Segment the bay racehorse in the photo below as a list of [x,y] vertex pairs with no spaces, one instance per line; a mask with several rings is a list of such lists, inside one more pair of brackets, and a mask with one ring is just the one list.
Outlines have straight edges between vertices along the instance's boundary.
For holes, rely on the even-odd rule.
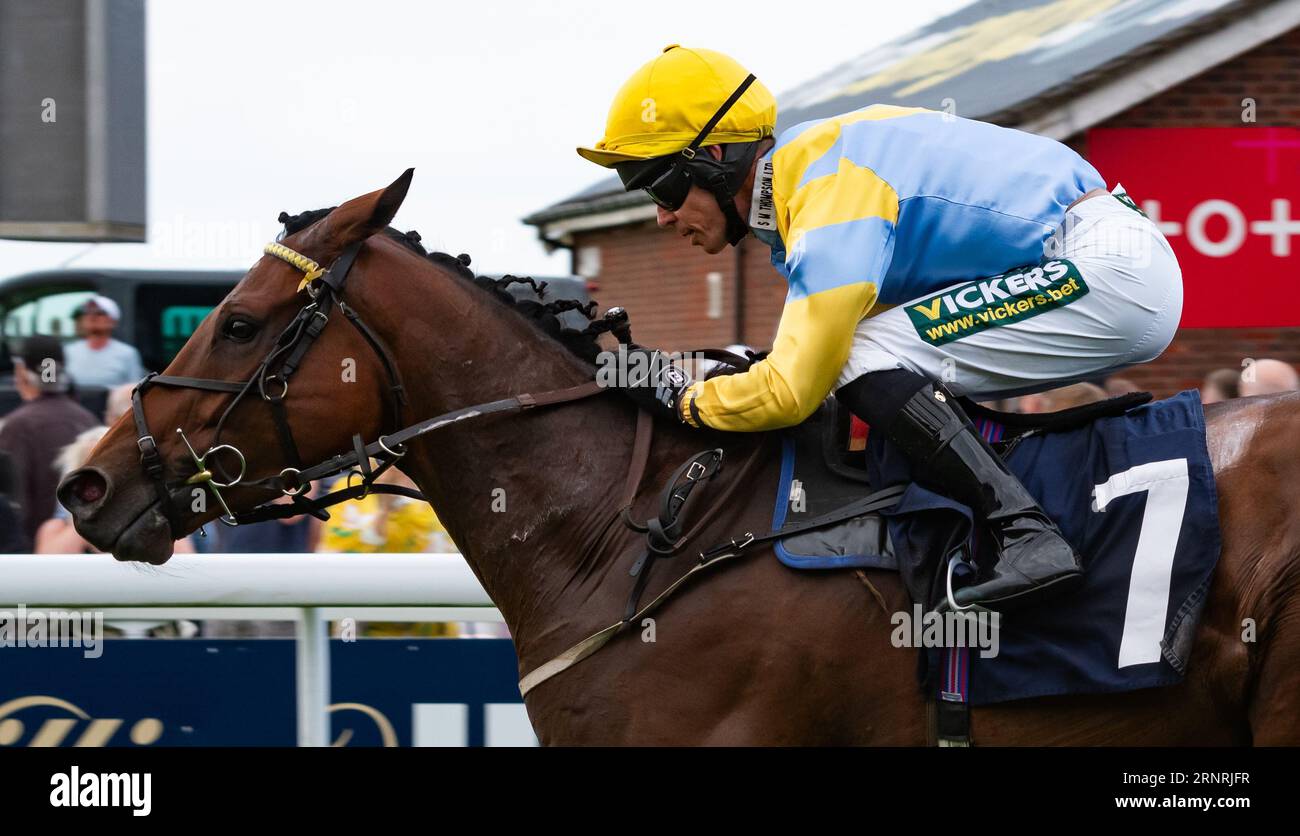
[[[424,250],[388,228],[409,186],[410,171],[388,188],[350,200],[281,243],[316,264],[291,266],[283,257],[264,256],[203,322],[165,373],[174,384],[145,387],[136,403],[140,415],[121,418],[59,492],[83,538],[120,559],[160,564],[171,555],[173,539],[224,513],[220,506],[194,511],[184,482],[205,478],[189,450],[226,445],[221,472],[235,469],[233,447],[247,460],[247,474],[223,495],[236,513],[268,500],[294,455],[311,464],[354,449],[353,434],[370,441],[426,417],[525,393],[561,390],[592,381],[595,346],[563,341],[473,276],[458,259]],[[927,709],[915,680],[916,651],[891,645],[891,615],[910,606],[897,575],[883,572],[795,572],[779,564],[767,547],[700,575],[656,612],[652,631],[637,624],[594,655],[528,692],[527,709],[540,740],[547,744],[927,744]],[[1218,483],[1223,548],[1186,679],[1177,686],[1116,695],[1041,699],[974,710],[970,727],[976,744],[1171,745],[1300,744],[1300,395],[1235,400],[1207,408],[1209,448]],[[426,495],[509,626],[523,675],[621,617],[642,537],[620,523],[623,488],[633,455],[637,411],[623,397],[607,394],[553,406],[453,423],[409,441],[399,465]],[[658,425],[631,517],[648,518],[659,487],[680,463],[702,449],[719,446],[733,463],[755,458],[756,469],[726,468],[708,490],[729,496],[695,539],[702,548],[744,531],[766,531],[779,465],[769,438]],[[266,373],[265,360],[303,307],[313,272],[345,255],[354,259],[345,285],[290,384],[270,374],[250,397],[245,381]],[[689,556],[660,565],[645,592],[650,598],[687,569]],[[223,389],[175,384],[188,379],[237,381]],[[150,447],[156,452],[154,479],[141,468]],[[406,397],[391,397],[399,378]]]

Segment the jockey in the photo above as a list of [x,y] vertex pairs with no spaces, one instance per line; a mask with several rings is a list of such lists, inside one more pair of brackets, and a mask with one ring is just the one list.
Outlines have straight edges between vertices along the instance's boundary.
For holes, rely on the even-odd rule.
[[577,153],[600,165],[615,169],[627,190],[642,189],[658,204],[658,222],[714,255],[751,233],[771,248],[772,261],[789,285],[772,352],[745,372],[693,382],[682,370],[660,362],[651,385],[627,389],[638,403],[688,424],[728,431],[760,431],[795,425],[810,416],[830,392],[910,458],[918,483],[971,507],[993,535],[999,560],[954,596],[956,604],[1007,608],[1081,581],[1081,560],[1040,507],[979,435],[951,395],[989,399],[1042,391],[1159,357],[1174,335],[1182,305],[1181,272],[1166,239],[1119,187],[1109,193],[1100,174],[1070,148],[1051,139],[923,109],[879,105],[790,127],[775,139],[776,103],[769,91],[734,60],[716,52],[673,45],[634,73],[612,102],[603,140]]

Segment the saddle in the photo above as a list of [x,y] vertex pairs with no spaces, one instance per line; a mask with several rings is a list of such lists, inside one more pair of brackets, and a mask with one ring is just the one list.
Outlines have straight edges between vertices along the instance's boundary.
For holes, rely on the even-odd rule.
[[[932,604],[926,591],[936,588],[931,578],[922,578],[896,561],[883,512],[902,498],[907,485],[887,484],[869,474],[867,443],[869,428],[831,395],[805,422],[781,433],[782,465],[770,532],[760,535],[748,532],[700,553],[700,565],[770,540],[778,557],[788,567],[799,569],[877,568],[901,570],[914,600]],[[647,548],[630,572],[636,580],[623,614],[626,623],[636,614],[650,567],[657,557],[672,557],[690,537],[681,535],[685,509],[696,500],[695,491],[721,469],[722,450],[702,451],[680,466],[661,491],[658,516],[640,525],[624,516],[625,525],[647,534]],[[1101,418],[1121,415],[1152,400],[1150,392],[1133,392],[1051,413],[1021,414],[996,411],[961,396],[957,401],[996,451],[1005,456],[1019,440],[1032,434],[1063,432],[1088,425]],[[747,351],[743,357],[721,349],[698,349],[691,353],[715,363],[706,377],[742,372],[767,354]],[[630,343],[630,334],[623,316],[620,342]]]
[[[794,569],[874,568],[899,571],[914,601],[932,608],[938,604],[939,572],[955,542],[967,535],[953,531],[948,545],[936,541],[923,549],[927,560],[898,561],[891,542],[887,514],[907,492],[907,483],[888,484],[871,474],[867,451],[869,428],[831,396],[807,421],[780,434],[782,463],[771,528],[767,533],[744,532],[698,554],[699,560],[692,572],[739,555],[756,544],[771,542],[780,562]],[[640,601],[654,562],[680,553],[702,526],[683,532],[688,509],[699,502],[699,490],[721,471],[722,449],[702,451],[680,465],[661,490],[657,515],[639,524],[624,514],[624,525],[646,534],[646,547],[629,571],[634,582],[623,612],[624,626],[646,612]],[[1100,418],[1119,415],[1152,399],[1150,393],[1131,393],[1053,413],[1026,415],[997,412],[962,397],[961,402],[985,437],[1005,456],[1018,440],[1033,434],[1065,431],[1087,425]],[[738,369],[746,359],[712,349],[709,355]],[[737,478],[727,490],[725,498],[745,479]],[[747,472],[757,461],[757,453],[743,468]]]
[[[810,530],[803,527],[812,519],[837,517],[839,509],[850,509],[864,496],[885,485],[873,485],[867,454],[868,427],[832,397],[809,420],[783,433],[781,478],[778,483],[772,529],[778,534],[774,547],[778,560],[793,569],[872,568],[890,570],[907,570],[899,565],[889,537],[884,511],[853,516]],[[1006,455],[1023,438],[1033,434],[1063,432],[1089,425],[1097,419],[1121,415],[1152,400],[1151,393],[1134,392],[1052,413],[1026,414],[1000,412],[959,397],[959,402],[979,431],[1001,455]],[[908,587],[922,603],[928,595],[920,590],[933,588],[929,578],[909,578]]]

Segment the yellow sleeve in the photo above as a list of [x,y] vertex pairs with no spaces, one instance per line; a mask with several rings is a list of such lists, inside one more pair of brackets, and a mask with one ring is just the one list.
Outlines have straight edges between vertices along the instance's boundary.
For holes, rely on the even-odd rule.
[[829,394],[848,356],[856,326],[874,304],[876,291],[873,283],[860,283],[827,290],[804,298],[788,301],[783,311],[772,353],[743,373],[718,377],[694,383],[683,400],[685,417],[693,424],[695,413],[704,425],[727,431],[760,431],[796,425],[812,414]]
[[899,203],[894,189],[870,170],[840,159],[837,169],[799,185],[788,199],[783,197],[779,170],[775,191],[778,219],[786,219],[782,236],[788,247],[783,266],[790,287],[771,354],[742,374],[719,377],[693,384],[682,401],[683,419],[727,431],[761,431],[796,425],[812,414],[829,394],[848,357],[857,325],[877,302],[878,287],[891,262]]

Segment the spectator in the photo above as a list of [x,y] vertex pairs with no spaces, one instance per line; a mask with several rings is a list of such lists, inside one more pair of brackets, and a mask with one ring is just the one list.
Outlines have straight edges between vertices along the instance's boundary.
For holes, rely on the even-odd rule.
[[1273,359],[1260,359],[1246,366],[1240,377],[1239,394],[1243,397],[1292,391],[1300,387],[1300,378],[1292,365]]
[[108,394],[105,405],[103,418],[106,426],[112,426],[119,418],[132,410],[132,393],[136,386],[136,382],[115,386]]
[[0,429],[0,450],[6,452],[12,461],[16,483],[13,495],[20,506],[23,537],[28,549],[32,545],[37,529],[56,510],[55,491],[59,478],[54,462],[61,450],[76,439],[79,434],[99,424],[97,418],[70,396],[69,375],[65,370],[62,345],[56,337],[37,335],[25,339],[21,356],[15,360],[15,386],[24,403],[9,415]]
[[[215,552],[224,553],[290,554],[297,553],[312,553],[315,549],[318,533],[311,524],[312,517],[304,515],[295,517],[236,526],[228,526],[217,522],[211,528],[215,529]],[[275,499],[275,503],[289,503],[288,496]]]
[[[80,537],[73,525],[69,512],[56,502],[52,517],[41,524],[36,532],[34,552],[40,554],[84,554],[99,553],[96,549]],[[88,459],[93,448],[107,431],[107,427],[95,426],[79,434],[74,441],[59,452],[55,463],[60,477],[82,466]],[[179,554],[193,553],[194,550],[187,537],[175,542],[175,552]]]
[[120,311],[116,303],[104,296],[95,295],[78,307],[74,314],[78,332],[82,338],[68,345],[66,350],[68,370],[73,380],[80,385],[109,387],[138,382],[145,374],[139,353],[135,348],[111,337],[120,317]]
[[[324,524],[318,551],[355,553],[420,552],[455,549],[433,510],[426,502],[398,495],[384,494],[372,494],[339,504],[332,511],[332,519]],[[393,467],[378,478],[380,483],[415,488],[414,482]],[[347,487],[347,477],[342,477],[330,487],[331,492]]]
[[[332,519],[323,524],[319,552],[371,553],[446,551],[455,549],[430,505],[422,501],[398,495],[371,494],[359,499],[350,500],[331,508]],[[361,635],[375,637],[423,636],[428,637],[456,637],[466,633],[465,626],[455,623],[364,622],[359,627]],[[414,482],[393,467],[376,480],[380,483],[415,488]],[[344,476],[331,485],[330,491],[346,488],[348,481]]]
[[1102,386],[1105,392],[1108,397],[1114,397],[1130,393],[1138,392],[1142,391],[1140,387],[1127,378],[1116,376],[1110,376],[1103,381]]
[[1107,392],[1097,385],[1085,382],[1073,384],[1039,393],[1023,396],[1019,400],[1019,411],[1023,413],[1041,413],[1058,411],[1107,399]]
[[1221,368],[1210,373],[1205,377],[1200,390],[1202,404],[1207,405],[1239,397],[1240,372],[1231,368]]
[[0,450],[0,553],[21,553],[26,551],[20,513],[13,499],[15,484],[15,475],[12,462],[7,454]]

